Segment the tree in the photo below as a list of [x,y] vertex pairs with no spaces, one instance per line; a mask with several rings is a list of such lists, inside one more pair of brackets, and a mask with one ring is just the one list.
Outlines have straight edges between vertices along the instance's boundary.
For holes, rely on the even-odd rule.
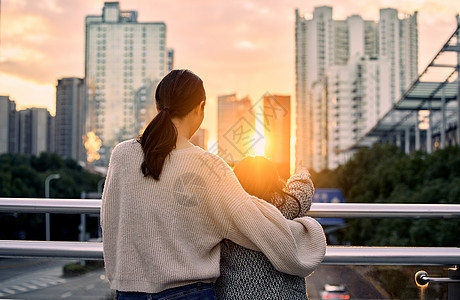
[[[6,154],[0,155],[0,197],[26,198],[30,197],[41,198],[45,197],[44,183],[47,176],[54,173],[59,173],[60,179],[51,181],[50,198],[80,198],[81,191],[96,191],[98,183],[103,177],[83,169],[76,161],[69,159],[63,159],[54,153],[41,153],[38,157],[19,154]],[[44,214],[0,214],[0,239],[11,239],[24,238],[31,239],[44,239]],[[78,227],[80,220],[79,215],[52,215],[52,236],[61,240],[76,240],[78,236]]]
[[[317,188],[341,188],[348,202],[369,203],[424,203],[428,204],[447,203],[460,203],[460,147],[449,147],[430,154],[419,152],[409,155],[405,154],[397,146],[386,144],[376,144],[370,148],[365,148],[358,150],[351,160],[334,170],[328,170],[318,173],[312,172],[312,179]],[[419,220],[397,219],[354,219],[348,221],[348,227],[341,232],[344,239],[356,245],[419,246],[453,246],[458,247],[460,243],[460,220]]]

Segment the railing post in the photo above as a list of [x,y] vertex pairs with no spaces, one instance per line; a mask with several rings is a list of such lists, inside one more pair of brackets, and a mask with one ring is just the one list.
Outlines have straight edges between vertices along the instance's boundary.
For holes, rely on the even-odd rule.
[[415,151],[420,151],[420,139],[419,116],[419,112],[417,109],[415,116]]
[[[460,299],[460,283],[456,282],[457,283],[448,283],[448,298],[449,300],[453,300]],[[453,268],[449,268],[448,273],[448,277],[452,279],[460,279],[460,270],[457,265]]]
[[405,129],[405,152],[406,154],[410,154],[410,129],[411,128],[407,127]]
[[[51,180],[60,178],[60,174],[55,173],[57,174],[52,174],[46,177],[45,182],[45,198],[50,198],[50,184]],[[51,240],[50,235],[50,213],[45,213],[45,237],[47,241],[50,241]]]

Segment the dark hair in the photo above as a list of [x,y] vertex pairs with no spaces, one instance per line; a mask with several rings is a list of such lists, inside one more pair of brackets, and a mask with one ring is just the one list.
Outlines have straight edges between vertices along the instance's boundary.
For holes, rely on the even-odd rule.
[[138,138],[144,153],[144,160],[141,166],[142,173],[146,176],[150,176],[158,181],[162,170],[165,159],[175,147],[177,139],[177,129],[172,121],[172,118],[183,118],[206,98],[205,92],[202,80],[192,72],[188,70],[173,70],[161,80],[156,89],[155,98],[157,108],[159,112],[150,122],[143,133]]
[[285,197],[280,197],[284,200],[280,203],[274,203],[272,198],[277,194],[282,195],[282,196],[286,195],[296,200],[299,208],[298,211],[297,216],[299,216],[301,209],[300,201],[294,196],[284,191],[285,184],[281,179],[279,175],[275,164],[262,156],[248,156],[237,163],[234,168],[234,172],[245,191],[251,195],[255,196],[275,205],[279,208],[285,203]]

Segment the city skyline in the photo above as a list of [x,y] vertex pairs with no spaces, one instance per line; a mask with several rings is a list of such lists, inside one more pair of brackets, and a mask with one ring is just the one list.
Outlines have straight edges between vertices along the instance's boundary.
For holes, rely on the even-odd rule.
[[[217,95],[236,92],[240,95],[258,99],[266,92],[295,96],[294,39],[295,8],[308,14],[313,12],[314,6],[331,5],[334,9],[334,18],[343,19],[356,13],[367,19],[378,20],[379,8],[390,6],[408,14],[418,9],[419,39],[419,70],[424,68],[451,33],[455,25],[455,14],[460,12],[460,3],[453,1],[363,1],[357,3],[343,0],[340,5],[334,5],[333,1],[287,1],[282,4],[274,1],[230,2],[201,1],[198,5],[185,2],[173,6],[161,1],[139,1],[132,2],[120,1],[120,5],[125,9],[138,11],[140,21],[165,22],[168,30],[167,46],[175,49],[175,68],[189,68],[203,78],[208,94],[207,112],[204,127],[210,129],[210,139],[216,136],[215,126],[217,119]],[[55,85],[59,78],[71,76],[84,77],[84,16],[99,13],[105,1],[67,1],[63,3],[51,0],[42,2],[8,0],[2,2],[2,16],[0,58],[0,95],[9,95],[16,103],[19,109],[34,106],[47,107],[53,115],[55,111]],[[177,5],[185,9],[176,11]]]

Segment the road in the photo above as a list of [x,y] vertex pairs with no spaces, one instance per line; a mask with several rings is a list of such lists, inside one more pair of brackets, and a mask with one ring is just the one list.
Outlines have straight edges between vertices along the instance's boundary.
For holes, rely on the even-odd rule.
[[310,300],[320,299],[320,293],[325,284],[344,284],[351,296],[351,299],[367,300],[368,299],[386,299],[367,278],[364,277],[352,267],[348,266],[325,265],[321,265],[311,276],[307,278],[307,289]]
[[104,270],[102,269],[77,277],[62,277],[62,267],[67,264],[74,261],[49,259],[0,259],[0,299],[35,299],[39,300],[43,299],[59,299],[74,300],[81,299],[100,300],[113,299],[112,293],[104,274]]
[[[113,294],[105,277],[103,268],[78,277],[62,277],[62,266],[74,261],[50,259],[0,259],[0,299],[38,299],[58,299],[75,300],[79,299],[102,300],[113,299]],[[325,284],[344,284],[347,288],[351,295],[351,299],[386,299],[371,283],[352,267],[348,266],[321,265],[307,280],[307,289],[310,300],[320,299],[320,292]]]

